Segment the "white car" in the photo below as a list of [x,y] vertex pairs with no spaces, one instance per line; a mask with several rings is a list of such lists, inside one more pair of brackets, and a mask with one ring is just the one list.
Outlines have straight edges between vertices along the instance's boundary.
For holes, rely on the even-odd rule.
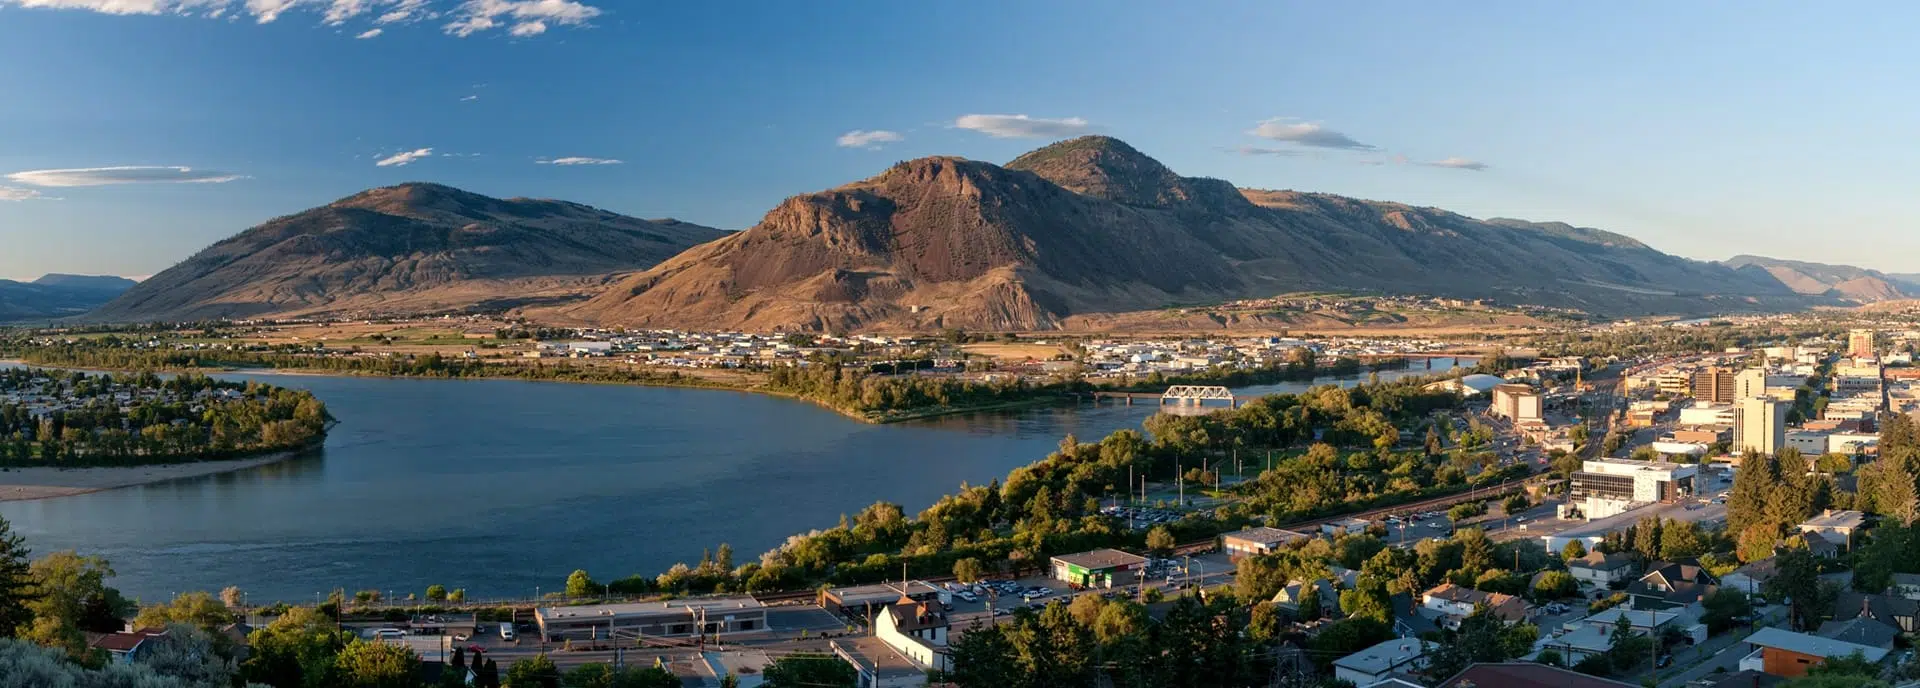
[[513,626],[511,622],[501,624],[499,632],[501,639],[508,641],[512,641],[516,639],[516,635]]

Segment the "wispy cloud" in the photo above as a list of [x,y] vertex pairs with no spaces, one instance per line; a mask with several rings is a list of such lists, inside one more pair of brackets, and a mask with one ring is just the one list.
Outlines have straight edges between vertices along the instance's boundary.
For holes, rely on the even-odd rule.
[[476,101],[481,97],[475,93],[474,95],[470,95],[460,98],[460,102],[471,102]]
[[1247,156],[1268,156],[1291,157],[1304,155],[1304,152],[1296,149],[1253,146],[1244,145],[1234,148],[1228,148],[1224,150]]
[[841,147],[873,149],[877,149],[888,143],[898,142],[904,140],[904,136],[897,132],[885,130],[852,130],[838,137],[837,145]]
[[379,167],[390,167],[405,166],[420,159],[428,157],[432,155],[433,148],[421,148],[416,150],[401,152],[379,160],[375,164]]
[[1418,163],[1425,166],[1480,171],[1486,170],[1489,166],[1482,162],[1459,157],[1451,157],[1440,160]]
[[564,166],[597,165],[612,165],[625,164],[622,160],[606,158],[571,156],[547,159],[545,158],[536,160],[536,164],[542,164]]
[[1248,134],[1277,141],[1312,147],[1366,151],[1379,150],[1376,146],[1362,143],[1342,133],[1328,129],[1318,123],[1300,121],[1290,118],[1274,118],[1260,122]]
[[40,192],[35,190],[15,187],[0,186],[0,201],[12,201],[16,202],[30,200],[42,197]]
[[[558,26],[580,27],[604,13],[601,9],[578,0],[0,0],[0,8],[15,7],[39,9],[86,11],[117,15],[164,15],[197,16],[214,19],[245,16],[260,24],[272,23],[293,12],[317,14],[320,25],[338,28],[356,22],[380,25],[447,19],[443,32],[462,38],[500,27],[516,37],[539,36]],[[378,27],[352,33],[357,38],[370,38],[380,35]]]
[[464,0],[451,14],[455,20],[442,27],[447,34],[463,37],[511,24],[510,34],[516,36],[531,36],[545,33],[549,23],[573,26],[583,25],[601,14],[600,9],[572,0]]
[[223,183],[245,178],[244,176],[220,171],[200,170],[182,166],[116,166],[114,167],[32,170],[7,174],[5,178],[13,182],[43,187],[83,187],[125,184],[160,183]]
[[356,35],[356,38],[364,40],[377,37],[383,34],[384,30],[380,28],[374,28]]
[[1082,135],[1092,132],[1093,128],[1086,120],[1076,117],[1057,119],[1034,118],[1027,115],[968,114],[958,117],[952,125],[957,128],[972,130],[998,138],[1062,138]]

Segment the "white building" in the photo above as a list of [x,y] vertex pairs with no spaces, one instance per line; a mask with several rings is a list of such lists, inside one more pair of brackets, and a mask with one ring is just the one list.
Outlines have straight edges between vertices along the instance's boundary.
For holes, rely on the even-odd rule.
[[1538,392],[1529,385],[1521,384],[1503,384],[1492,388],[1492,402],[1490,410],[1494,415],[1502,416],[1517,424],[1528,422],[1539,422],[1542,418],[1542,400]]
[[1356,653],[1334,660],[1335,679],[1347,681],[1357,686],[1368,686],[1384,680],[1393,673],[1415,673],[1425,668],[1427,664],[1426,653],[1438,648],[1437,644],[1417,639],[1401,638],[1383,642]]
[[1685,426],[1733,425],[1735,420],[1734,408],[1730,405],[1697,404],[1693,406],[1681,409],[1678,421],[1678,425]]
[[1579,503],[1588,519],[1598,519],[1620,514],[1639,505],[1679,501],[1694,493],[1693,482],[1698,470],[1697,465],[1662,462],[1645,462],[1621,459],[1600,459],[1583,462],[1582,470],[1572,474],[1570,502]]
[[1770,398],[1749,398],[1738,400],[1734,426],[1734,447],[1741,452],[1755,452],[1768,455],[1776,454],[1785,444],[1785,431],[1788,406]]

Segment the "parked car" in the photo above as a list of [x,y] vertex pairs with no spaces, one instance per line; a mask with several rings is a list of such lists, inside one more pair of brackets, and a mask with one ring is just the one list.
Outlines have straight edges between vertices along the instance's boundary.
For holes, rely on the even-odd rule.
[[502,623],[499,632],[501,639],[508,641],[514,641],[517,637],[512,623]]

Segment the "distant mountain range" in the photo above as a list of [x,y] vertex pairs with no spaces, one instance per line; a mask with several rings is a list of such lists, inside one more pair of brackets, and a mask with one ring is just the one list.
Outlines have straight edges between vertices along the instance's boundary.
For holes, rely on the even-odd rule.
[[89,276],[58,274],[49,274],[31,282],[0,280],[0,323],[13,323],[56,320],[88,312],[111,300],[135,285],[133,280],[112,276]]
[[786,199],[748,230],[732,233],[671,220],[640,220],[564,201],[491,198],[439,185],[418,183],[375,189],[246,230],[135,286],[87,318],[125,321],[503,310],[558,321],[615,325],[814,331],[965,329],[1000,331],[1098,327],[1106,316],[1311,290],[1434,295],[1575,308],[1606,316],[1713,313],[1858,303],[1920,291],[1904,280],[1868,270],[1742,256],[1720,264],[1665,254],[1625,235],[1560,223],[1471,218],[1443,210],[1309,192],[1237,188],[1224,180],[1183,177],[1116,138],[1092,136],[1055,143],[1000,165],[949,156],[903,161],[869,179]]
[[223,318],[357,314],[393,314],[506,309],[578,299],[598,290],[617,273],[647,268],[689,247],[721,237],[722,231],[673,220],[641,220],[565,201],[492,198],[436,184],[412,183],[366,191],[318,208],[275,219],[223,241],[150,278],[87,317],[99,321],[181,321]]
[[1912,298],[1920,294],[1920,282],[1915,275],[1891,275],[1873,270],[1843,265],[1834,265],[1769,258],[1740,254],[1722,263],[1734,269],[1758,275],[1755,271],[1763,272],[1800,294],[1828,296],[1863,303]]

